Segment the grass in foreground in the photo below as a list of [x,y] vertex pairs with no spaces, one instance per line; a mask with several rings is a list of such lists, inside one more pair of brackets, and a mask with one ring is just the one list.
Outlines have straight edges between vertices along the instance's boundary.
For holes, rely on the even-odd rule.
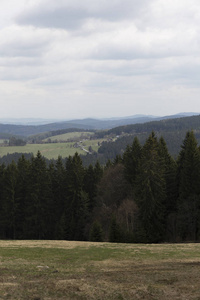
[[125,244],[97,243],[58,241],[0,241],[0,299],[31,299],[35,300],[66,299],[181,299],[200,299],[200,281],[199,277],[200,259],[200,244],[173,244],[153,245]]

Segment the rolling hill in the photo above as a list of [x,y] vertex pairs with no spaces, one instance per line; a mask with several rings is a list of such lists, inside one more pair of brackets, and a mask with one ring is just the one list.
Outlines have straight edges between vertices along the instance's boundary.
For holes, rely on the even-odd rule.
[[[35,125],[20,125],[0,123],[0,134],[7,134],[11,135],[27,137],[31,135],[34,135],[46,132],[60,130],[73,128],[87,130],[100,130],[111,129],[116,127],[123,126],[131,124],[146,123],[152,121],[157,121],[177,118],[185,117],[185,113],[180,113],[180,114],[162,117],[149,116],[141,115],[136,115],[123,118],[96,119],[89,118],[85,119],[80,119],[60,122],[56,122],[47,124]],[[187,115],[195,115],[195,113],[187,113]]]
[[[46,158],[57,158],[58,155],[62,155],[63,158],[68,157],[77,151],[81,154],[84,165],[95,164],[98,159],[100,163],[105,164],[108,159],[114,160],[117,155],[122,155],[128,144],[131,144],[136,135],[142,145],[153,130],[158,138],[163,136],[167,144],[170,154],[176,157],[178,154],[187,130],[188,131],[193,129],[198,142],[200,143],[200,115],[186,116],[179,115],[176,118],[164,117],[160,120],[143,123],[132,124],[115,127],[110,129],[102,130],[69,128],[63,129],[63,125],[65,128],[74,123],[54,123],[50,124],[33,126],[11,125],[0,124],[0,133],[2,129],[8,132],[2,134],[2,139],[8,139],[12,135],[19,134],[25,136],[27,143],[27,145],[21,148],[17,147],[14,148],[1,146],[1,163],[8,160],[6,154],[10,153],[9,156],[9,161],[15,160],[16,153],[36,153],[39,149]],[[92,152],[87,154],[84,150],[81,153],[81,148],[74,147],[75,139],[73,135],[79,136],[81,140],[85,131],[87,132],[86,150],[88,151],[89,147],[92,147]],[[72,142],[70,146],[62,144],[58,147],[55,143],[59,142],[59,141],[67,143]],[[89,124],[86,126],[86,119],[85,121],[85,126],[89,128],[94,120],[90,120]],[[144,117],[139,116],[139,120]],[[83,126],[84,125],[76,124],[78,126]],[[66,150],[62,150],[63,146]],[[34,135],[30,135],[34,132]]]

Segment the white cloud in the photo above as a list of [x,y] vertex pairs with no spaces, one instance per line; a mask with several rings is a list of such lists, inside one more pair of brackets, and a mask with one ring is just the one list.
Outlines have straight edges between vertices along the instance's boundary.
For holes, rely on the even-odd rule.
[[[99,1],[87,0],[83,1],[77,0],[18,0],[2,0],[0,7],[0,90],[1,103],[9,112],[9,107],[15,108],[11,113],[13,117],[16,111],[25,117],[27,115],[53,117],[106,116],[125,115],[137,113],[168,114],[186,110],[193,111],[200,111],[200,107],[198,99],[199,92],[200,56],[199,52],[200,42],[200,3],[196,0],[127,0]],[[17,106],[23,106],[22,110],[17,110]],[[40,110],[35,108],[40,102]]]

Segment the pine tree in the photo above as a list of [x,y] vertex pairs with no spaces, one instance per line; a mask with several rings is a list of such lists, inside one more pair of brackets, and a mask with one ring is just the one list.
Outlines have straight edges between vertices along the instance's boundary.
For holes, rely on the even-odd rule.
[[120,227],[116,220],[116,218],[117,217],[113,216],[111,221],[109,235],[109,242],[117,243],[122,242],[122,235]]
[[51,218],[52,204],[52,200],[51,183],[45,160],[41,155],[42,154],[38,151],[36,157],[32,157],[30,168],[30,178],[29,191],[28,189],[29,195],[28,202],[26,208],[26,238],[37,239],[46,239],[51,238],[53,229],[55,225],[52,221]]
[[130,183],[133,185],[135,184],[135,180],[138,172],[139,161],[141,157],[141,146],[137,137],[135,137],[131,146],[128,145],[125,152],[124,153],[123,157],[123,161],[125,168],[125,177],[129,183]]
[[4,182],[5,186],[4,187],[4,200],[5,198],[4,207],[4,214],[5,222],[6,234],[7,238],[15,239],[16,237],[16,213],[18,206],[18,204],[16,200],[16,196],[17,176],[17,169],[16,165],[13,161],[10,165],[8,165],[5,171],[5,175]]
[[84,189],[87,193],[89,198],[89,202],[88,207],[91,213],[95,205],[95,199],[97,195],[97,185],[102,177],[103,175],[103,170],[99,163],[100,162],[97,162],[94,167],[91,165],[85,170],[84,181]]
[[16,214],[16,238],[19,239],[24,239],[26,234],[26,209],[29,197],[30,174],[30,163],[29,161],[25,159],[24,155],[22,155],[19,159],[17,163],[17,169],[18,173],[17,173],[16,194],[16,200],[18,204]]
[[114,160],[113,164],[115,165],[123,162],[123,160],[120,154],[117,154]]
[[103,175],[103,168],[100,164],[99,161],[97,161],[94,167],[94,174],[96,183],[100,183],[99,182],[101,179]]
[[6,206],[5,208],[6,202],[5,204],[4,190],[5,186],[4,179],[5,169],[5,165],[3,164],[4,165],[0,165],[0,238],[3,239],[7,238],[6,233],[6,216],[5,212]]
[[103,232],[101,224],[97,221],[95,221],[92,225],[90,233],[90,241],[97,242],[102,242],[103,240]]
[[176,179],[177,171],[177,165],[175,161],[171,156],[168,151],[166,144],[166,143],[163,137],[162,136],[159,140],[158,151],[159,156],[163,163],[164,167],[164,176],[166,184],[166,198],[164,203],[165,209],[165,216],[166,224],[165,222],[166,231],[166,235],[165,239],[169,241],[175,241],[176,239],[176,225],[177,203],[177,197],[178,193],[177,184],[177,177]]
[[54,238],[57,240],[65,240],[66,238],[66,218],[65,213],[63,213],[60,218],[61,219],[57,220],[55,229]]
[[163,161],[160,157],[158,151],[159,147],[157,139],[153,131],[147,140],[142,149],[142,153],[140,162],[138,175],[136,179],[136,183],[137,185],[135,191],[136,199],[139,209],[140,220],[141,226],[140,232],[143,232],[143,236],[141,236],[141,240],[145,242],[158,242],[163,240],[164,236],[164,204],[166,196],[165,188],[166,188],[164,173],[164,168]]
[[64,239],[65,237],[64,233],[66,228],[65,227],[65,216],[66,206],[67,190],[66,186],[65,177],[66,175],[64,166],[62,160],[63,159],[59,156],[55,163],[51,168],[49,167],[50,176],[51,182],[51,186],[52,196],[51,194],[52,202],[52,211],[51,213],[52,217],[52,221],[53,221],[55,225],[55,230],[53,234],[52,232],[52,236],[56,239]]
[[200,194],[200,187],[199,183],[200,173],[200,152],[198,148],[197,140],[196,139],[193,131],[189,132],[187,132],[185,139],[182,146],[182,149],[179,155],[178,161],[179,183],[179,194],[181,198],[187,198],[189,195],[194,194]]
[[178,209],[178,235],[181,240],[195,240],[199,239],[200,233],[200,184],[199,186],[200,178],[200,153],[195,136],[193,131],[187,132],[186,136],[183,142],[182,149],[180,152],[178,160],[178,176],[179,186]]
[[87,223],[88,213],[88,201],[89,203],[88,195],[84,189],[84,179],[85,171],[83,166],[82,161],[77,152],[73,157],[69,157],[66,163],[66,179],[67,195],[66,218],[66,238],[74,240],[86,240],[85,231],[85,227]]
[[89,201],[89,208],[88,206],[90,213],[93,210],[94,206],[94,198],[96,195],[96,181],[95,176],[94,169],[92,165],[88,165],[90,166],[86,169],[84,179],[84,190],[88,193]]

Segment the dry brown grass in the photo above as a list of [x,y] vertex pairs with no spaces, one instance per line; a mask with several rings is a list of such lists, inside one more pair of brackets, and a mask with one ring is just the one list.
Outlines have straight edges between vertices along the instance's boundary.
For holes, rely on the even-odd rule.
[[[83,247],[87,248],[94,245],[94,246],[98,244],[94,242],[88,242],[70,241],[50,240],[10,240],[8,241],[0,241],[0,247],[15,248],[24,247],[28,247],[32,248],[35,247],[52,248],[56,248],[71,249],[77,247]],[[99,247],[101,245],[105,245],[105,243],[98,243]]]
[[171,299],[200,299],[200,279],[199,275],[200,267],[200,244],[179,244],[147,245],[76,242],[60,241],[0,241],[0,299],[22,299],[41,300],[64,299],[143,299],[151,300],[156,299],[170,300]]

